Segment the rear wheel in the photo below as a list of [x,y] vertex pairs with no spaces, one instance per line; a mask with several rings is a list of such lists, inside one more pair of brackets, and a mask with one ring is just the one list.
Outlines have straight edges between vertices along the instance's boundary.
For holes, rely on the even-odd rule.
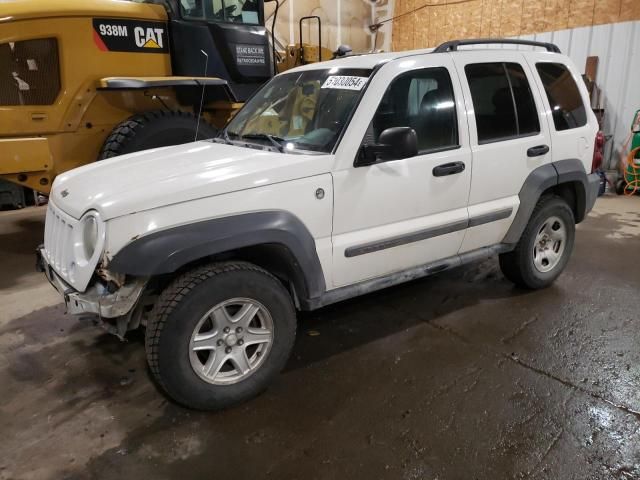
[[205,410],[219,409],[247,400],[264,390],[272,379],[284,366],[289,356],[295,336],[296,324],[295,310],[288,292],[274,276],[254,265],[244,262],[227,262],[200,267],[179,277],[165,289],[159,298],[148,322],[145,339],[148,363],[155,378],[168,395],[185,406]]
[[513,251],[500,255],[499,260],[501,269],[506,278],[520,286],[533,289],[543,288],[551,284],[562,272],[567,264],[573,248],[575,233],[575,219],[571,209],[564,199],[556,196],[548,196],[541,199],[534,210],[530,220],[517,245]]
[[[180,111],[172,111],[158,110],[135,115],[116,126],[105,142],[99,155],[99,160],[148,149],[187,143],[195,141],[197,118],[194,114]],[[217,133],[216,129],[201,119],[198,131],[198,140],[214,137]]]

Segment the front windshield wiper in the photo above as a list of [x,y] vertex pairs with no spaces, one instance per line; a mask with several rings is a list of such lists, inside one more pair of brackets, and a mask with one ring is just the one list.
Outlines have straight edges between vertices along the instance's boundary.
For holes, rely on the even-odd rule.
[[277,148],[279,152],[284,153],[285,151],[283,144],[284,140],[283,138],[264,133],[250,133],[241,136],[240,139],[266,139],[270,141],[273,146]]
[[237,137],[240,136],[235,132],[228,132],[226,127],[219,132],[219,134],[214,138],[218,139],[218,138],[222,139],[225,143],[229,144],[233,144],[231,140],[230,135]]

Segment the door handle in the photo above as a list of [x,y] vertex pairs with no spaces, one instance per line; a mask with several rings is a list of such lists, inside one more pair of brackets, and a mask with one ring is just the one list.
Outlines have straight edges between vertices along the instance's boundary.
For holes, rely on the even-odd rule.
[[454,162],[439,165],[433,168],[432,172],[434,176],[438,177],[451,175],[463,172],[465,169],[465,163],[460,161]]
[[549,146],[545,145],[538,145],[540,146],[535,146],[528,149],[527,152],[527,156],[530,157],[540,156],[545,154],[549,152]]

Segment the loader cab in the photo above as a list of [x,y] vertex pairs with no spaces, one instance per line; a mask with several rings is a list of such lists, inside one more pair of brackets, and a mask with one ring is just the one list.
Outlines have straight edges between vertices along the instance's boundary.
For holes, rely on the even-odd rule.
[[175,3],[170,20],[171,51],[173,74],[183,76],[205,76],[218,77],[228,80],[229,89],[213,89],[205,94],[207,102],[219,100],[237,102],[244,102],[252,95],[254,91],[272,77],[272,71],[268,38],[264,23],[264,0],[180,0]]

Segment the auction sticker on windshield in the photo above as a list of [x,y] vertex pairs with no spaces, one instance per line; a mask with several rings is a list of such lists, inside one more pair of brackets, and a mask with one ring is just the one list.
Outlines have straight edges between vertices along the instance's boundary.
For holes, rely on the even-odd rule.
[[350,76],[329,76],[325,81],[321,88],[341,89],[354,90],[361,90],[366,83],[367,79],[366,77]]

